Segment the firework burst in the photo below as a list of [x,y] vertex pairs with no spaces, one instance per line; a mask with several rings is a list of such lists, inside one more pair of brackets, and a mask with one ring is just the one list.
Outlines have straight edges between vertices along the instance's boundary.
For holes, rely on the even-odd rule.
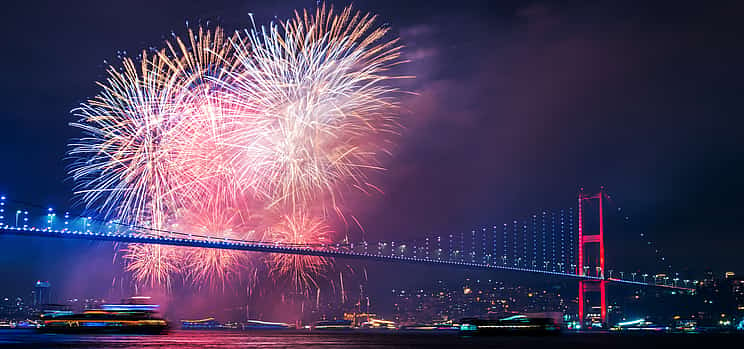
[[[399,132],[397,90],[392,84],[391,68],[401,63],[398,39],[390,37],[389,29],[375,24],[376,17],[346,8],[339,12],[324,5],[313,11],[296,12],[294,17],[269,27],[225,35],[222,29],[190,31],[185,39],[174,37],[161,51],[145,52],[136,60],[125,58],[121,69],[111,67],[99,94],[73,111],[79,120],[71,125],[83,131],[85,137],[71,142],[69,154],[74,159],[69,173],[76,183],[76,192],[87,207],[96,208],[104,217],[139,226],[140,232],[170,236],[169,228],[206,239],[259,239],[284,244],[331,244],[331,229],[325,222],[329,209],[344,217],[343,195],[351,188],[378,190],[368,179],[370,172],[382,170],[381,157],[389,153],[393,138]],[[150,285],[169,285],[176,273],[198,285],[213,287],[236,279],[245,268],[256,264],[247,254],[228,251],[196,249],[187,251],[168,247],[131,244],[126,250],[125,260],[136,281]],[[316,285],[316,277],[331,266],[330,259],[306,256],[272,255],[265,259],[274,278],[290,280],[298,289]]]
[[81,120],[71,126],[82,129],[86,136],[71,144],[70,155],[75,158],[70,173],[78,185],[77,192],[88,206],[97,205],[106,216],[114,216],[128,223],[146,224],[160,229],[166,219],[168,202],[172,201],[169,163],[173,154],[162,144],[167,144],[173,120],[179,113],[180,106],[172,102],[174,90],[163,81],[174,73],[157,56],[149,57],[143,52],[142,62],[138,65],[130,59],[125,59],[123,73],[111,68],[106,84],[100,84],[103,90],[99,95],[73,111]]
[[[311,217],[304,213],[300,213],[293,216],[284,216],[279,223],[273,226],[269,232],[270,241],[281,244],[300,246],[309,244],[316,245],[330,244],[332,232],[327,224],[321,219]],[[297,290],[305,290],[310,287],[317,287],[316,277],[331,266],[331,262],[328,258],[313,256],[286,254],[271,254],[269,259],[270,273],[278,279],[287,279],[294,285]]]
[[[229,206],[215,200],[194,202],[180,214],[178,220],[178,229],[189,232],[193,239],[208,240],[230,239],[260,241],[261,237],[256,230],[260,225],[258,217],[246,214],[248,210],[233,206]],[[207,287],[211,289],[224,288],[228,282],[238,280],[242,272],[251,268],[254,260],[247,252],[218,249],[192,248],[184,251],[184,273],[195,285]]]
[[129,244],[125,250],[124,259],[127,263],[125,269],[132,273],[133,278],[138,284],[148,286],[154,288],[160,286],[170,289],[172,285],[173,276],[179,272],[181,263],[183,256],[182,249],[170,246],[142,244]]
[[[385,83],[394,78],[384,73],[400,62],[400,47],[396,39],[384,40],[388,28],[374,26],[375,16],[353,12],[350,6],[339,13],[324,6],[311,13],[296,13],[294,18],[266,30],[246,32],[242,40],[235,40],[236,55],[242,67],[229,75],[225,85],[236,105],[243,105],[262,116],[257,128],[254,119],[248,118],[248,125],[226,135],[226,141],[238,150],[236,160],[240,168],[241,180],[267,194],[274,204],[286,203],[290,210],[322,199],[338,211],[340,186],[351,185],[361,188],[367,187],[366,179],[368,170],[381,170],[379,155],[388,153],[389,137],[397,133],[398,127],[395,117],[398,105],[392,96],[398,91]],[[242,130],[256,128],[263,130],[260,139]]]

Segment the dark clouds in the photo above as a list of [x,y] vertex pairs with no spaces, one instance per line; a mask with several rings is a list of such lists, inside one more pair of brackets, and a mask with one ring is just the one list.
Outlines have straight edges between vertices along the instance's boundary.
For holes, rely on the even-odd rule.
[[[366,219],[381,231],[448,232],[474,225],[500,223],[542,207],[571,206],[578,185],[595,188],[604,183],[614,193],[620,205],[664,243],[679,263],[741,269],[730,256],[736,252],[713,253],[724,240],[734,243],[743,239],[733,217],[742,205],[737,198],[742,191],[737,184],[743,168],[736,158],[741,154],[740,129],[741,106],[735,100],[740,91],[742,50],[735,37],[742,32],[735,5],[719,4],[714,8],[672,7],[606,3],[571,6],[539,2],[519,8],[501,21],[464,11],[433,15],[399,31],[414,61],[409,68],[418,78],[412,84],[418,95],[408,99],[408,132],[385,180],[387,193]],[[701,264],[685,262],[689,241],[714,233],[717,241],[704,242],[711,257]]]

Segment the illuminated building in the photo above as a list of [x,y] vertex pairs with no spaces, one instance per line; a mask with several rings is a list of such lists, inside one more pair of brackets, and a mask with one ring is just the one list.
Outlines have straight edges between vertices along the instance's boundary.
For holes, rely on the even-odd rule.
[[51,303],[51,284],[47,281],[40,281],[40,280],[35,283],[34,290],[34,299],[33,306],[40,309],[42,305]]
[[736,278],[732,276],[730,280],[731,284],[731,291],[735,304],[737,313],[742,317],[744,317],[744,278],[740,277]]
[[568,312],[568,305],[559,292],[520,286],[508,286],[501,282],[490,280],[475,280],[468,279],[455,287],[449,287],[444,281],[437,281],[434,288],[402,289],[393,290],[393,320],[403,325],[430,323],[443,323],[468,317],[498,317],[505,314],[538,313],[555,312],[562,314]]

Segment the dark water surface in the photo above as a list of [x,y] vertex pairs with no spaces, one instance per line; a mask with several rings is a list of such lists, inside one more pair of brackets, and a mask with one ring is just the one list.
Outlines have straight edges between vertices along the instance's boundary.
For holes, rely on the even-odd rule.
[[744,336],[738,335],[631,335],[605,334],[565,334],[560,336],[544,337],[513,336],[505,337],[463,337],[451,335],[387,333],[299,333],[263,332],[197,331],[174,331],[166,335],[76,335],[40,334],[32,331],[10,330],[0,330],[0,347],[17,348],[157,348],[180,349],[203,348],[406,348],[568,348],[578,349],[583,348],[601,349],[614,348],[631,349],[654,348],[696,348],[703,349],[724,348],[729,349],[744,348]]

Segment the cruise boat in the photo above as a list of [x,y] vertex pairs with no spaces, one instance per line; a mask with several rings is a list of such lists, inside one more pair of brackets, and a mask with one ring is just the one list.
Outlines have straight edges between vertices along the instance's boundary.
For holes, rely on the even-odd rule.
[[150,334],[159,334],[167,332],[169,328],[167,321],[157,315],[157,305],[149,304],[143,304],[147,297],[134,297],[119,304],[102,305],[101,309],[87,310],[80,313],[58,313],[42,314],[41,319],[42,325],[37,329],[42,332],[61,333],[127,333]]
[[314,324],[312,328],[314,330],[343,330],[341,331],[349,330],[353,330],[353,324],[351,320],[326,320],[324,321],[319,321]]
[[292,325],[285,323],[271,322],[255,320],[247,320],[242,326],[242,330],[283,330],[292,329],[293,327]]
[[561,327],[552,318],[546,317],[530,317],[523,315],[516,315],[498,319],[490,319],[468,318],[460,320],[460,334],[496,335],[524,334],[535,335],[556,335],[561,333]]

